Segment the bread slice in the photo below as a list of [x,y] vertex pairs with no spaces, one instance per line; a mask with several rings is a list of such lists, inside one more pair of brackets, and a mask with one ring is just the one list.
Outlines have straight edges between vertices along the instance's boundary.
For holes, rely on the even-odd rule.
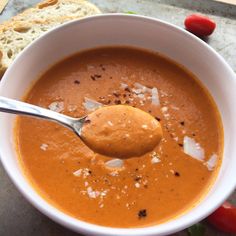
[[86,1],[82,0],[45,0],[37,5],[33,8],[29,8],[22,13],[12,18],[8,21],[3,23],[0,27],[0,79],[5,71],[10,65],[19,52],[23,50],[27,45],[47,31],[65,22],[72,20],[81,18],[87,16],[101,13],[99,9],[94,5]]

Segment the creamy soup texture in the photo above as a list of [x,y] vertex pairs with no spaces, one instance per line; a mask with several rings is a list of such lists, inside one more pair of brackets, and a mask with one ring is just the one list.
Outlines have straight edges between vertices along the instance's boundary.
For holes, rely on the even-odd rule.
[[[17,148],[21,165],[26,176],[30,182],[43,198],[62,211],[76,218],[95,224],[116,227],[140,227],[157,224],[175,218],[195,206],[207,192],[214,181],[221,163],[223,144],[223,134],[221,120],[215,104],[206,90],[190,72],[168,59],[158,54],[133,48],[121,47],[111,47],[94,49],[79,53],[58,63],[43,74],[26,95],[26,102],[41,106],[73,117],[81,117],[94,111],[99,113],[99,107],[114,105],[124,105],[138,108],[150,114],[162,127],[162,138],[158,146],[139,157],[136,151],[137,157],[126,159],[113,158],[94,152],[87,146],[72,132],[68,129],[52,122],[22,116],[17,119],[15,132]],[[136,139],[145,143],[154,132],[150,131],[145,134],[138,128],[130,132]],[[94,131],[91,124],[86,124],[88,137],[94,138],[100,127],[93,123]],[[103,120],[107,121],[108,133],[103,134],[105,140],[108,136],[116,141],[116,136],[112,137],[111,121],[108,116],[104,115]],[[116,145],[129,151],[136,147],[127,141]],[[115,135],[126,135],[123,129]],[[140,117],[136,117],[138,123]]]

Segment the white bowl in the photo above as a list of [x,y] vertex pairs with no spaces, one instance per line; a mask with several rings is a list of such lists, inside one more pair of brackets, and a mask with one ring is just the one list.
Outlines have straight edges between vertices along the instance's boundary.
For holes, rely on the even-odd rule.
[[55,221],[77,232],[89,235],[133,235],[137,236],[160,235],[167,235],[183,229],[203,219],[216,209],[230,194],[234,190],[236,183],[235,173],[236,169],[236,103],[236,79],[233,72],[221,56],[205,43],[196,37],[182,29],[175,26],[156,19],[140,16],[117,14],[110,14],[90,17],[63,25],[47,33],[27,47],[17,58],[5,74],[0,85],[0,95],[20,100],[30,86],[43,72],[62,59],[81,50],[102,46],[115,45],[127,45],[139,47],[159,52],[183,65],[195,74],[208,89],[214,98],[220,111],[224,128],[224,154],[222,166],[217,179],[208,194],[198,205],[181,216],[162,224],[150,227],[126,229],[104,227],[87,223],[68,216],[46,202],[30,185],[20,169],[14,145],[14,134],[13,130],[15,116],[7,114],[1,114],[0,130],[1,130],[0,148],[1,160],[8,174],[19,190],[35,207]]

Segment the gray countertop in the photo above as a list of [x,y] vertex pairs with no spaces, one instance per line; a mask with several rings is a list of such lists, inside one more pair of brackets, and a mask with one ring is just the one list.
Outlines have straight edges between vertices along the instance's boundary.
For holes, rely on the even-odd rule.
[[[223,4],[209,0],[200,0],[196,1],[184,0],[120,0],[90,0],[94,3],[104,12],[122,12],[133,11],[139,14],[155,17],[177,25],[183,27],[183,22],[186,15],[197,11],[210,15],[217,23],[217,28],[213,35],[206,42],[223,56],[236,73],[236,6]],[[55,223],[39,212],[26,201],[17,190],[8,177],[0,163],[0,236],[32,236],[67,236],[79,235],[70,231]],[[5,20],[27,8],[39,2],[38,0],[10,0],[5,10],[0,16],[0,22]],[[207,224],[206,236],[225,236],[231,234],[225,234],[215,230]],[[234,192],[228,200],[236,204],[236,192]],[[184,236],[188,233],[185,231],[174,234],[177,236]]]

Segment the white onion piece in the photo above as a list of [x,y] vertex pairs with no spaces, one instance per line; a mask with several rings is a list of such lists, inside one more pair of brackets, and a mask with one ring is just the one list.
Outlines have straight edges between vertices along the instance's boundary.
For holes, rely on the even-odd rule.
[[91,111],[93,111],[103,106],[104,105],[94,100],[90,99],[86,97],[84,99],[85,103],[84,101],[83,106],[84,106],[86,110]]
[[124,164],[124,161],[120,159],[115,159],[105,162],[105,166],[111,168],[122,168]]
[[159,106],[160,104],[159,96],[157,88],[153,87],[155,88],[152,88],[151,92],[152,90],[152,104],[156,106]]
[[218,158],[216,154],[215,154],[211,155],[211,156],[207,162],[205,162],[205,164],[210,172],[211,171],[212,171],[216,165]]
[[184,144],[183,149],[184,147],[184,153],[200,161],[203,161],[204,159],[204,149],[198,144],[200,143],[196,143],[195,140],[187,136],[185,136],[184,139]]

